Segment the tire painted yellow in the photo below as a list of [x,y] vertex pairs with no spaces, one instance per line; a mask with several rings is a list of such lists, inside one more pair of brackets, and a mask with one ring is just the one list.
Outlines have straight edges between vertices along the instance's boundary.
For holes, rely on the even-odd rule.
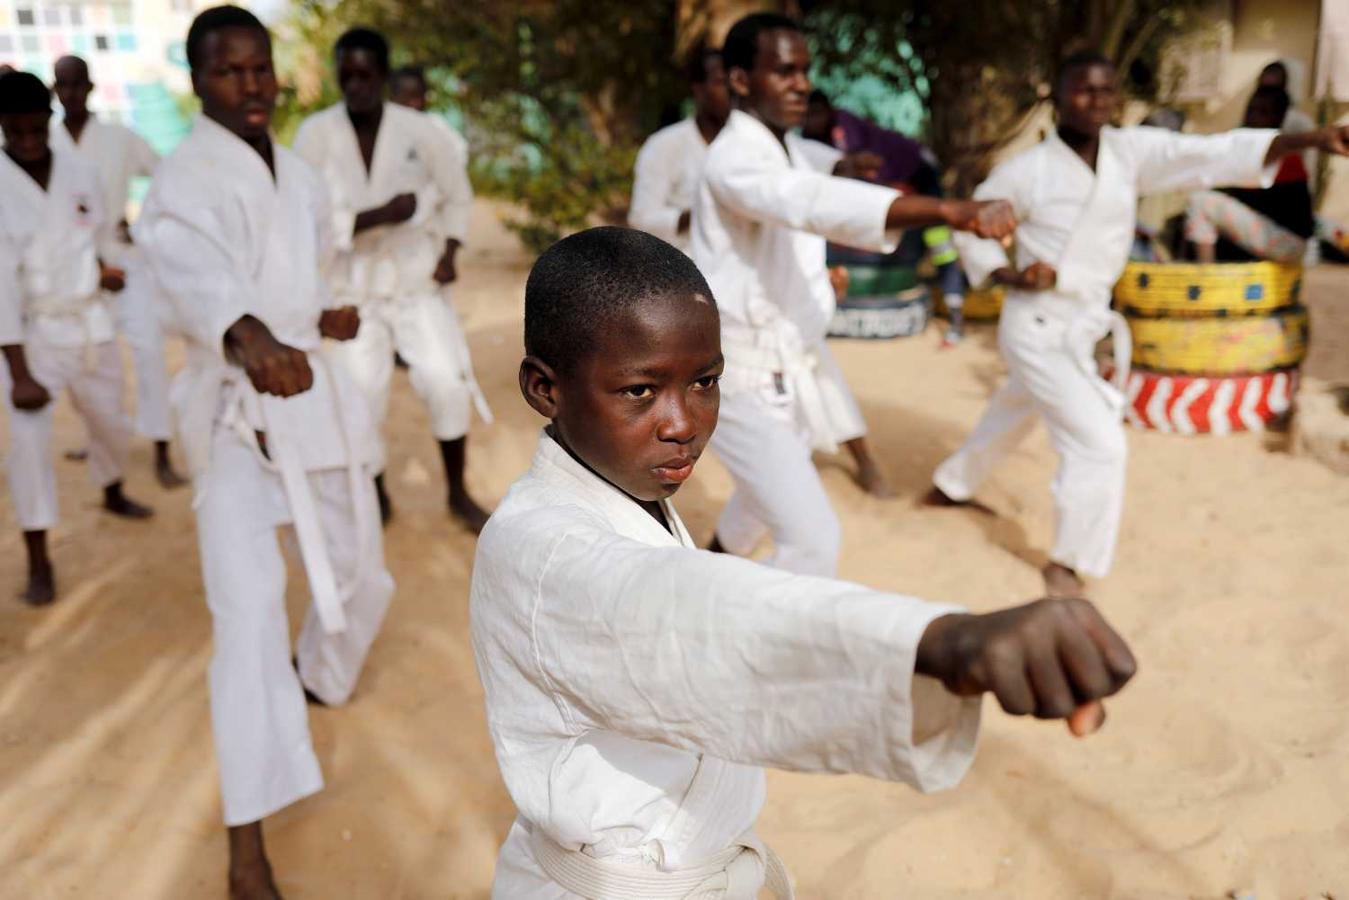
[[1309,326],[1308,310],[1300,306],[1283,309],[1271,315],[1255,316],[1197,318],[1189,317],[1165,318],[1128,317],[1133,339],[1133,363],[1153,370],[1175,374],[1218,375],[1256,374],[1300,364],[1307,353]]
[[1266,314],[1298,303],[1303,268],[1299,265],[1268,262],[1200,264],[1130,262],[1115,289],[1116,305],[1127,313],[1145,316],[1241,316]]

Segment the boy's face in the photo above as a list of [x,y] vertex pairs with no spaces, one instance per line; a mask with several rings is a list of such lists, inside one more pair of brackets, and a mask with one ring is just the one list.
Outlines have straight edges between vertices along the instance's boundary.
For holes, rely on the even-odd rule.
[[692,94],[697,112],[717,122],[724,122],[729,116],[731,109],[730,93],[725,68],[720,59],[711,58],[704,61],[705,71],[704,83],[692,85]]
[[337,56],[337,77],[348,111],[359,114],[372,113],[382,105],[388,73],[372,51],[359,48],[343,50]]
[[50,111],[30,113],[17,113],[0,117],[0,129],[3,133],[5,149],[12,158],[20,164],[34,164],[42,162],[48,155],[48,142]]
[[781,28],[760,32],[753,70],[732,69],[729,76],[731,88],[747,107],[771,127],[783,132],[801,126],[806,114],[808,99],[812,86],[808,75],[811,59],[805,37],[800,32]]
[[1280,127],[1283,119],[1273,101],[1264,97],[1256,97],[1249,102],[1242,125],[1249,128],[1276,129]]
[[408,76],[403,76],[391,81],[389,88],[391,101],[402,106],[425,112],[428,106],[427,96],[428,92],[427,87],[420,79]]
[[1110,123],[1116,111],[1118,99],[1115,68],[1105,65],[1088,65],[1071,70],[1062,76],[1057,99],[1057,113],[1060,124],[1079,134],[1090,137],[1099,134],[1102,128]]
[[53,89],[68,116],[79,117],[87,112],[87,100],[94,86],[89,79],[87,69],[77,61],[68,58],[60,61],[54,69]]
[[246,27],[230,27],[211,32],[203,39],[201,65],[193,71],[194,90],[201,99],[203,114],[246,141],[267,137],[278,94],[278,88],[272,59],[270,37],[262,30]]
[[712,303],[698,296],[667,295],[645,302],[598,335],[591,350],[562,375],[526,360],[521,373],[522,388],[532,407],[553,421],[554,435],[590,469],[637,500],[654,501],[670,497],[689,478],[716,425],[719,407],[718,380],[723,369],[718,313]]

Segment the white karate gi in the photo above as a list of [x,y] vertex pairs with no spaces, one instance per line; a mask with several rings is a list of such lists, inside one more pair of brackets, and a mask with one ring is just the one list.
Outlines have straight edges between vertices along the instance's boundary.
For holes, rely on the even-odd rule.
[[832,575],[836,571],[842,529],[811,460],[811,450],[829,451],[866,431],[861,416],[823,340],[836,304],[825,266],[825,240],[889,253],[897,245],[884,226],[889,207],[899,193],[892,189],[824,174],[805,140],[788,134],[786,150],[766,127],[747,114],[736,110],[710,148],[693,215],[692,256],[711,286],[720,310],[726,369],[721,384],[721,415],[711,444],[732,474],[736,489],[716,528],[725,549],[743,556],[769,531],[776,545],[770,563],[803,574]]
[[37,411],[18,410],[12,403],[9,367],[0,363],[0,384],[10,421],[9,484],[19,526],[26,531],[50,529],[58,522],[58,502],[51,443],[53,405],[66,390],[86,424],[89,440],[89,477],[100,489],[120,480],[132,427],[122,407],[122,368],[111,315],[99,288],[98,235],[104,216],[97,175],[93,168],[71,154],[54,147],[48,186],[45,191],[6,155],[0,153],[0,243],[5,244],[0,280],[11,285],[0,345],[23,344],[31,375],[50,392],[52,402]]
[[[226,825],[254,822],[322,788],[322,777],[309,738],[302,684],[331,706],[348,700],[394,588],[383,562],[381,531],[373,486],[371,431],[365,403],[345,372],[320,355],[319,313],[330,304],[319,269],[329,224],[322,184],[312,169],[287,149],[274,145],[275,179],[258,153],[220,125],[202,116],[187,139],[161,164],[134,234],[172,307],[172,321],[188,339],[188,362],[171,389],[179,435],[193,473],[199,541],[207,600],[213,615],[215,651],[208,676]],[[245,314],[260,319],[282,343],[307,351],[315,377],[312,389],[287,399],[258,395],[241,369],[224,358],[223,334]],[[298,643],[299,678],[292,666],[285,602],[286,572],[275,529],[292,523],[314,599]],[[256,433],[265,432],[267,457],[260,449]]]
[[[519,815],[499,856],[493,897],[512,900],[560,900],[682,896],[744,900],[757,897],[773,857],[751,831],[766,796],[762,766],[811,771],[857,772],[933,791],[957,784],[972,761],[978,730],[979,700],[949,695],[936,680],[914,676],[915,649],[929,621],[954,609],[837,581],[793,575],[733,557],[697,550],[670,503],[662,503],[669,531],[627,496],[589,471],[544,433],[530,471],[517,481],[490,520],[479,541],[471,589],[471,631],[498,763]],[[660,893],[641,879],[704,867],[706,892]],[[564,874],[571,868],[592,869],[591,860],[636,882],[611,877],[607,893]]]
[[[1008,291],[999,326],[999,346],[1010,373],[967,442],[937,469],[933,482],[954,500],[970,499],[996,463],[1030,432],[1037,415],[1043,416],[1060,463],[1054,486],[1057,537],[1050,559],[1088,576],[1103,577],[1111,566],[1122,512],[1127,450],[1122,424],[1124,398],[1119,389],[1128,375],[1128,330],[1122,318],[1110,312],[1111,291],[1128,261],[1138,195],[1272,181],[1276,166],[1262,171],[1262,161],[1276,132],[1243,129],[1212,136],[1183,135],[1156,128],[1103,128],[1095,173],[1056,134],[998,166],[975,193],[975,198],[1010,200],[1020,222],[1016,234],[1016,268],[1022,269],[1039,260],[1057,269],[1057,287],[1043,292]],[[1011,264],[1000,243],[957,233],[957,245],[971,285],[985,284],[994,270]],[[1116,336],[1115,384],[1099,377],[1093,355],[1096,343],[1110,332]]]
[[[473,197],[467,174],[467,143],[439,118],[386,102],[368,174],[345,105],[340,103],[307,118],[296,135],[294,148],[325,178],[332,204],[336,252],[327,272],[338,301],[360,306],[363,328],[355,340],[328,348],[330,353],[347,368],[367,396],[377,428],[385,420],[395,349],[408,364],[412,387],[426,403],[436,440],[456,440],[467,435],[474,407],[488,423],[492,417],[473,375],[468,346],[446,289],[432,278],[448,237],[466,242],[468,217]],[[369,229],[353,237],[354,222],[359,212],[378,207],[403,192],[417,194],[417,213],[406,223]],[[377,472],[385,468],[384,449],[381,441]]]
[[162,306],[136,246],[123,243],[118,234],[118,225],[125,217],[132,178],[151,176],[159,158],[145,140],[124,125],[101,121],[91,116],[76,143],[63,123],[53,123],[51,130],[52,143],[76,154],[98,170],[106,219],[99,236],[100,251],[108,264],[124,268],[127,286],[120,292],[106,296],[118,328],[132,350],[136,379],[136,431],[150,440],[169,440],[171,427],[168,394],[168,376],[160,314]]
[[692,210],[708,146],[694,118],[690,117],[659,130],[648,138],[637,155],[628,218],[629,225],[663,239],[686,253],[690,251],[689,231],[678,233],[678,221],[683,214]]

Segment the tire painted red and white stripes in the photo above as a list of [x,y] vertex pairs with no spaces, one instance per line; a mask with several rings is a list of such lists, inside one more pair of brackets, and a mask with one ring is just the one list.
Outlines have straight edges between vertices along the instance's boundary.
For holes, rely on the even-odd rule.
[[1208,377],[1167,374],[1134,368],[1127,384],[1126,419],[1133,425],[1162,432],[1184,434],[1226,434],[1231,432],[1263,430],[1267,424],[1288,411],[1298,382],[1298,369],[1287,369],[1246,376]]

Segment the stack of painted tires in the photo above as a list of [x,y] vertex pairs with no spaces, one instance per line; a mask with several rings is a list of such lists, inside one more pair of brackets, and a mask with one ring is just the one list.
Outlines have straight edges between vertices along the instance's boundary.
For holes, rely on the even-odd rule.
[[918,335],[925,330],[931,311],[930,293],[914,266],[896,262],[892,257],[830,245],[827,259],[830,266],[842,266],[848,271],[849,281],[846,296],[839,300],[829,330],[830,337],[886,339]]
[[1307,309],[1300,304],[1301,266],[1267,262],[1203,264],[1130,262],[1115,290],[1115,304],[1128,319],[1133,339],[1132,373],[1128,382],[1126,416],[1133,425],[1165,432],[1192,434],[1261,430],[1289,410],[1308,343],[1309,323]]

